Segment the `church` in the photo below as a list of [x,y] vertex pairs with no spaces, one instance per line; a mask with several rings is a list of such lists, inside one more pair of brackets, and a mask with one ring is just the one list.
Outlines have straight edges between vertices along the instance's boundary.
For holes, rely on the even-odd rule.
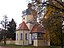
[[16,31],[16,40],[15,44],[18,45],[27,45],[40,46],[50,46],[50,41],[48,42],[45,41],[44,36],[46,33],[44,30],[44,26],[38,23],[37,20],[37,11],[33,9],[32,8],[32,4],[30,3],[29,2],[28,7],[22,17],[22,22],[19,26],[19,27]]

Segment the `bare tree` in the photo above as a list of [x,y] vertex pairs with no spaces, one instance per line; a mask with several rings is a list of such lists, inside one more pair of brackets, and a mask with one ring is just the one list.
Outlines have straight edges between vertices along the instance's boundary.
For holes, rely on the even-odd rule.
[[3,18],[3,19],[0,24],[1,24],[3,28],[4,28],[3,33],[4,45],[6,45],[6,33],[8,21],[8,17],[5,15]]

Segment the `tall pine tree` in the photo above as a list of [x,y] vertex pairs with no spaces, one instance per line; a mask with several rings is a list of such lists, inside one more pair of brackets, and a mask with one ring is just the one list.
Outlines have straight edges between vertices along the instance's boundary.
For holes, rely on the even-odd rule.
[[16,24],[13,18],[9,23],[8,26],[8,32],[9,30],[7,37],[9,38],[13,38],[11,39],[15,40],[15,36],[16,28]]

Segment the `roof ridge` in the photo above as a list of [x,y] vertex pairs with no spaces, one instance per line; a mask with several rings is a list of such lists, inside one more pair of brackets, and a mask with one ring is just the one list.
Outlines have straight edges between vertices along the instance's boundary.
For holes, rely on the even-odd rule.
[[44,28],[39,24],[35,24],[32,29],[31,31],[32,33],[37,32],[45,33],[44,32]]
[[19,29],[22,30],[29,30],[27,25],[26,24],[24,20],[22,23],[23,24],[21,24]]

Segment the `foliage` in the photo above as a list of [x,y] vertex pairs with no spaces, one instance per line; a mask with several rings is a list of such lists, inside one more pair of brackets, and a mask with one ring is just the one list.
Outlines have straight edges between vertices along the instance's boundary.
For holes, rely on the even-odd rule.
[[16,30],[16,24],[13,18],[9,23],[8,26],[8,30],[12,32],[15,32]]
[[8,17],[5,15],[3,18],[3,19],[0,24],[1,24],[4,29],[6,30],[7,28],[8,21]]
[[49,31],[50,40],[52,45],[60,45],[61,43],[61,35],[62,29],[61,31],[62,23],[62,17],[61,13],[57,12],[52,12],[48,18],[46,19],[44,19],[44,26],[47,31],[48,33]]
[[16,28],[16,24],[14,20],[15,19],[12,19],[7,26],[8,26],[8,38],[10,38],[14,39],[15,37]]
[[[6,29],[7,29],[7,24],[8,24],[8,17],[5,15],[2,21],[1,21],[1,23],[0,23],[4,29],[2,30],[3,32],[2,31],[3,39],[4,39],[4,45],[6,45]],[[3,30],[4,30],[4,31]]]
[[[43,21],[45,29],[46,32],[45,37],[47,41],[50,39],[52,45],[60,45],[62,43],[61,39],[63,38],[60,36],[64,36],[62,34],[62,20],[64,19],[62,19],[64,12],[64,7],[63,3],[59,0],[60,1],[56,0],[53,0],[55,1],[50,0],[48,4],[47,2],[46,13],[44,16],[45,16],[43,19]],[[45,18],[45,17],[46,17],[47,18]]]

